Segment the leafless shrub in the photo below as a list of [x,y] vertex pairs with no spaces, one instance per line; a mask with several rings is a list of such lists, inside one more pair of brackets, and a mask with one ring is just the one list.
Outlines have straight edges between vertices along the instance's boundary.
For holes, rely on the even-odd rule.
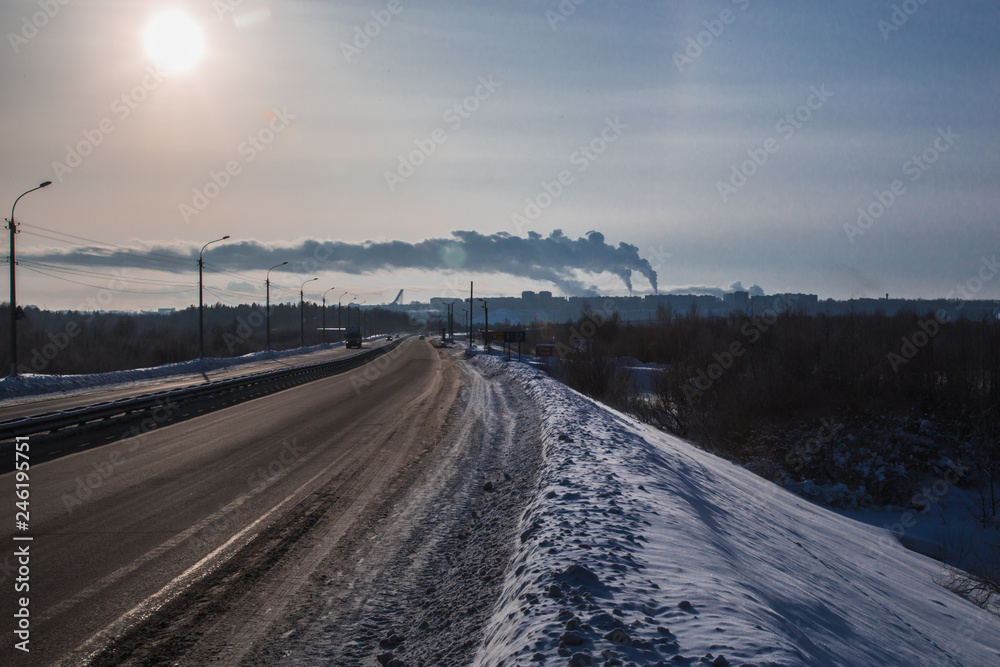
[[978,606],[996,615],[1000,615],[1000,564],[975,568],[971,571],[965,571],[946,565],[944,585],[954,592],[969,600]]

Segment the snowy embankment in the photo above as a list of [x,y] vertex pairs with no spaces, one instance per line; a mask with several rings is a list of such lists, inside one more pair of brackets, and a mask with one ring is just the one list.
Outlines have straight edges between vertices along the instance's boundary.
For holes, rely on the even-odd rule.
[[[250,353],[239,357],[198,359],[152,367],[91,374],[67,375],[26,374],[0,379],[0,399],[28,396],[59,392],[66,392],[97,387],[115,387],[189,375],[195,376],[208,372],[309,354],[335,347],[343,347],[343,342],[278,351]],[[253,372],[253,368],[248,368],[247,373]]]
[[[581,665],[678,664],[685,665],[1000,665],[1000,620],[939,585],[943,570],[937,562],[902,547],[888,531],[847,519],[788,492],[750,472],[590,400],[526,365],[511,363],[498,380],[521,383],[543,411],[544,462],[538,490],[522,518],[520,544],[475,664],[492,667],[536,664]],[[500,365],[502,359],[479,357],[475,363]]]

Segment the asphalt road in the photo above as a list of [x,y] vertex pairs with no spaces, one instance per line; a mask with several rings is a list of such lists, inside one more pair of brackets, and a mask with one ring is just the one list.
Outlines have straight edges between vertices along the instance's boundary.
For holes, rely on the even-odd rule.
[[[203,373],[187,373],[177,376],[140,381],[123,385],[72,390],[67,392],[30,396],[0,400],[0,420],[5,420],[62,410],[172,389],[180,388],[248,375],[265,371],[276,370],[336,359],[357,354],[359,349],[334,348],[296,356],[277,359],[266,359],[232,367],[210,370]],[[365,341],[364,348],[369,349],[383,345],[385,341]]]
[[[2,598],[0,664],[79,664],[201,582],[234,556],[252,546],[285,540],[310,529],[311,506],[338,507],[346,516],[360,511],[431,450],[458,391],[462,374],[428,342],[410,338],[380,362],[159,429],[143,435],[40,464],[30,469],[30,530],[15,532],[15,473],[0,476],[3,525],[0,570]],[[14,650],[14,616],[18,597],[29,597],[30,654]],[[29,547],[28,593],[13,593],[19,567],[15,548]],[[32,542],[14,542],[14,535],[31,535]]]

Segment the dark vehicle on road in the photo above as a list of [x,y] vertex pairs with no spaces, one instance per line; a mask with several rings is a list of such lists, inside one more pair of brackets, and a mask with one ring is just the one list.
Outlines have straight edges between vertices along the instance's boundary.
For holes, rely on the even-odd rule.
[[347,327],[345,331],[345,344],[346,348],[350,348],[355,347],[360,349],[362,345],[362,341],[359,329],[358,327]]

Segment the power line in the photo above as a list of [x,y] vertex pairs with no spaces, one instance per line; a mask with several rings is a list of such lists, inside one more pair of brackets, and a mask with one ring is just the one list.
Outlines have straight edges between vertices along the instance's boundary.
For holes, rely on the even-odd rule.
[[171,286],[189,285],[190,283],[142,278],[115,274],[110,274],[76,268],[68,268],[42,262],[38,262],[33,260],[19,260],[18,265],[41,267],[51,271],[62,272],[81,276],[115,279],[131,283],[137,283],[154,285]]
[[225,269],[216,265],[210,263],[206,261],[203,265],[207,268],[211,268],[216,272],[236,277],[251,283],[256,283],[257,278]]
[[205,286],[204,290],[211,294],[224,303],[230,306],[234,307],[238,307],[245,304],[234,302],[224,297],[217,293],[211,288]]
[[[215,287],[216,288],[210,288],[219,292],[233,296],[236,296],[244,298],[258,299],[263,298],[263,295],[236,291]],[[207,291],[210,287],[206,285],[205,288]]]
[[[119,250],[131,255],[147,259],[182,265],[186,265],[190,262],[195,260],[146,251],[139,252],[134,248],[129,247],[80,236],[27,223],[19,223],[19,227],[26,227],[39,230],[93,244],[105,246]],[[78,245],[58,238],[45,237],[73,245]],[[39,235],[32,232],[26,232],[36,235]]]
[[198,287],[193,287],[188,289],[172,291],[158,291],[154,292],[150,291],[132,290],[96,285],[73,280],[46,272],[28,265],[23,265],[24,269],[59,280],[97,289],[106,289],[110,291],[150,295],[152,296],[184,293],[196,291]]

